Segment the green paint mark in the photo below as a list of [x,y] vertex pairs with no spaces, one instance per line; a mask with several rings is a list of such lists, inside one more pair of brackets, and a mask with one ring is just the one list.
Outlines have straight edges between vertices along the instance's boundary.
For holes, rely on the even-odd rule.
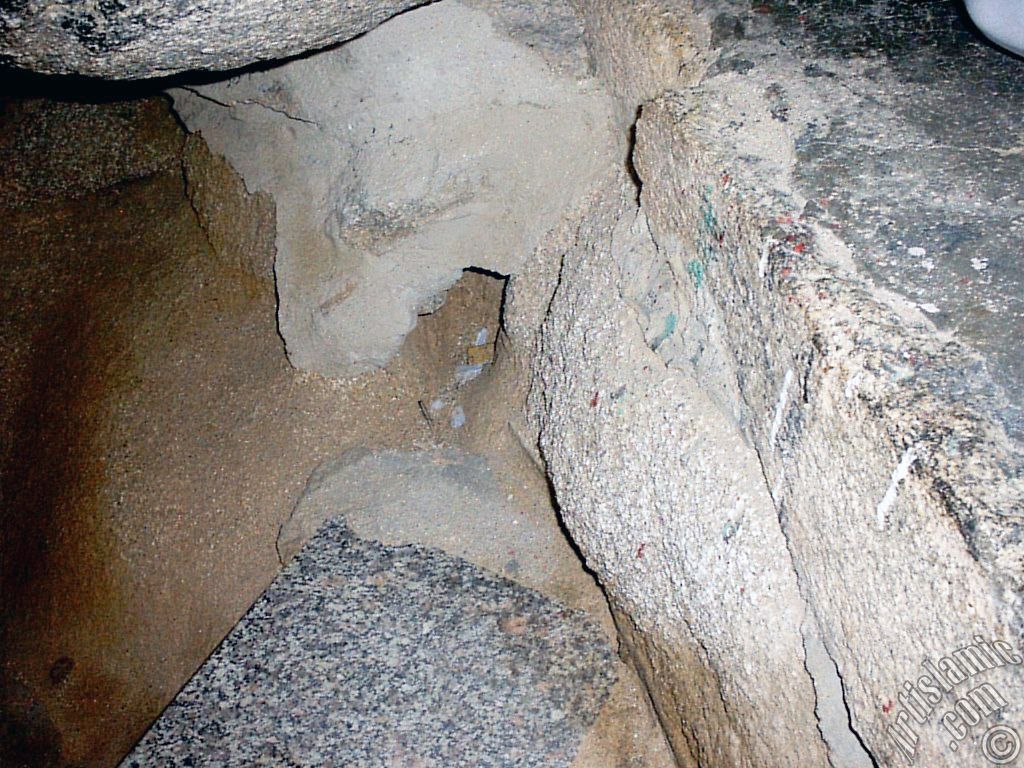
[[705,274],[705,269],[703,264],[698,260],[694,259],[689,262],[687,266],[687,271],[693,280],[695,285],[695,288],[699,290],[702,286]]
[[717,220],[714,208],[710,201],[707,201],[703,207],[703,225],[705,230],[708,234],[715,235],[717,234]]
[[731,521],[727,521],[722,529],[722,539],[727,543],[729,543],[730,539],[737,533],[740,527],[739,523]]
[[713,189],[710,185],[705,188],[702,198],[699,249],[704,262],[717,261],[718,255],[717,245],[722,241],[722,228],[718,220],[712,198]]
[[670,313],[665,319],[663,331],[658,336],[651,344],[650,348],[654,351],[667,339],[675,332],[678,324],[678,319],[675,313]]

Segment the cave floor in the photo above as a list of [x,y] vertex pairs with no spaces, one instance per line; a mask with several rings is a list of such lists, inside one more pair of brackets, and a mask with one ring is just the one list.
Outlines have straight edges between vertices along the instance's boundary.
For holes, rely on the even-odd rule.
[[[355,450],[431,451],[461,439],[449,424],[458,395],[452,374],[483,326],[496,333],[501,286],[492,278],[469,274],[438,311],[424,320],[388,369],[340,383],[292,370],[276,331],[273,283],[219,259],[189,200],[180,164],[172,162],[133,179],[117,181],[117,168],[88,191],[89,165],[101,166],[119,150],[117,141],[97,142],[82,174],[56,159],[47,174],[70,187],[46,186],[6,207],[0,259],[4,269],[0,392],[3,510],[0,544],[3,604],[0,639],[0,763],[6,766],[111,766],[117,764],[281,571],[277,538],[317,465]],[[425,544],[468,566],[511,579],[590,615],[613,648],[614,630],[600,591],[560,532],[543,477],[512,443],[496,443],[489,454],[473,459],[495,467],[492,481],[500,490],[501,515],[453,506],[429,518],[393,508],[360,535],[381,539],[400,522],[406,541]],[[618,682],[580,749],[577,765],[670,765],[667,748],[635,673],[616,658],[613,663]],[[439,422],[423,404],[445,399]],[[481,546],[484,530],[509,532]],[[151,131],[181,131],[166,120]],[[180,136],[163,137],[171,155]],[[486,374],[469,386],[485,388]]]

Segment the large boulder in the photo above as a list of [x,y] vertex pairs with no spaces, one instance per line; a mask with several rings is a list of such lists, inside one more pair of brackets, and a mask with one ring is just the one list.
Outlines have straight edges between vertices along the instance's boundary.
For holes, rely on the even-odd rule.
[[201,133],[214,151],[227,157],[253,191],[268,191],[277,204],[277,277],[280,330],[294,366],[333,377],[348,377],[385,364],[395,354],[419,314],[435,309],[465,268],[474,267],[506,275],[515,272],[566,209],[592,186],[595,178],[615,160],[610,100],[586,73],[580,28],[567,8],[555,3],[537,11],[542,24],[529,28],[516,15],[517,6],[484,9],[448,2],[413,11],[338,49],[272,69],[205,86],[173,90],[175,108],[190,129]]
[[44,74],[74,74],[106,78],[142,78],[162,76],[193,70],[228,70],[263,61],[286,58],[351,39],[424,0],[357,0],[346,2],[311,0],[286,0],[270,3],[259,0],[192,0],[125,2],[121,0],[93,0],[71,3],[54,0],[15,0],[0,4],[0,62]]
[[[949,125],[925,107],[965,102],[973,82],[948,95],[949,81],[926,82],[909,120],[888,105],[919,84],[924,61],[938,70],[937,49],[981,72],[978,83],[1007,77],[993,54],[950,32],[952,12],[942,3],[872,5],[859,38],[831,40],[848,49],[823,48],[815,35],[838,35],[824,13],[796,17],[788,5],[721,0],[700,3],[697,14],[597,0],[589,5],[588,37],[598,71],[611,74],[626,113],[639,111],[631,162],[634,183],[612,183],[535,265],[510,280],[504,316],[512,347],[530,368],[528,446],[536,435],[566,526],[619,614],[624,644],[639,662],[681,766],[891,766],[909,759],[932,767],[1007,764],[1019,750],[1021,673],[1023,453],[1006,429],[1007,400],[974,350],[934,326],[926,293],[901,296],[870,270],[888,227],[913,244],[927,232],[935,272],[955,270],[963,238],[940,238],[958,221],[1001,215],[1002,231],[985,219],[984,232],[1013,232],[1017,209],[989,191],[1016,166],[1017,149],[996,144],[988,155],[944,141],[915,156],[928,131],[975,135],[992,115],[977,108]],[[698,51],[683,67],[657,65],[675,30],[691,29]],[[974,273],[995,272],[982,290],[998,298],[1001,266],[998,248],[976,251]],[[917,29],[931,18],[941,48],[919,45]],[[1008,318],[986,326],[986,338],[1019,332]],[[947,183],[946,168],[987,169],[978,176]],[[846,182],[831,201],[816,190],[836,177]],[[868,205],[895,178],[899,191],[884,204]],[[875,51],[899,11],[901,23],[883,52]],[[947,214],[950,228],[920,226]],[[871,249],[857,249],[864,229],[872,235]],[[960,193],[978,200],[963,209]],[[911,51],[902,71],[898,51]]]

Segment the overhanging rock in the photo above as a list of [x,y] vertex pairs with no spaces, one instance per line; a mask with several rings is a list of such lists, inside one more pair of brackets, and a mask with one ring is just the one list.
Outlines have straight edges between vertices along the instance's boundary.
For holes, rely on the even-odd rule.
[[112,0],[67,3],[50,0],[17,0],[0,4],[0,62],[44,74],[71,74],[107,78],[143,78],[163,76],[191,70],[229,70],[262,61],[286,58],[354,38],[404,10],[420,4],[424,0],[360,0],[346,2],[311,0],[285,0],[277,3],[260,0],[235,0],[231,2],[199,0],[124,2]]

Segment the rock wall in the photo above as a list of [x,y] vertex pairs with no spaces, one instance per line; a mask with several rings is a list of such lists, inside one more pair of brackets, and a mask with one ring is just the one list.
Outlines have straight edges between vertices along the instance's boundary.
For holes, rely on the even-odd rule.
[[[676,331],[669,309],[680,296],[670,266],[655,249],[627,184],[589,215],[576,246],[563,256],[558,284],[542,329],[534,375],[539,379],[533,391],[542,450],[567,528],[623,613],[629,616],[645,653],[659,669],[648,681],[675,735],[676,751],[703,765],[822,764],[824,755],[813,717],[814,691],[804,666],[801,633],[804,610],[784,537],[755,452],[745,449],[739,425],[690,372],[668,366],[662,356]],[[781,723],[787,723],[789,753],[781,763],[772,737]],[[652,298],[666,309],[644,306]]]
[[[380,366],[396,351],[420,312],[435,307],[462,268],[473,265],[510,275],[492,400],[522,404],[528,418],[508,417],[517,438],[547,470],[569,532],[608,592],[626,645],[642,672],[681,765],[893,765],[909,754],[934,766],[981,764],[987,730],[948,731],[939,716],[983,689],[964,682],[921,706],[923,665],[1017,641],[1021,562],[1014,519],[1021,500],[1019,451],[979,402],[957,402],[941,371],[977,368],[978,358],[865,275],[835,232],[800,214],[808,207],[794,183],[797,133],[770,82],[743,76],[749,63],[723,59],[722,41],[740,36],[743,14],[758,13],[724,0],[698,6],[598,2],[546,9],[558,23],[530,28],[531,9],[515,4],[440,5],[408,14],[343,49],[262,74],[174,93],[180,113],[238,168],[251,188],[269,191],[277,204],[280,323],[293,364],[336,376]],[[1015,722],[1022,680],[1016,662],[970,676],[1007,699],[996,722]],[[527,88],[546,116],[540,133],[521,119]],[[495,410],[484,397],[470,418],[490,440]],[[333,98],[313,86],[329,82]],[[926,360],[929,377],[913,375]]]
[[[809,21],[785,3],[581,1],[576,5],[447,1],[406,14],[342,48],[257,74],[174,91],[177,110],[242,175],[250,192],[266,193],[276,205],[280,328],[295,366],[344,377],[385,364],[423,311],[434,309],[464,267],[474,266],[510,275],[493,391],[510,407],[514,434],[546,469],[568,530],[607,591],[627,650],[637,661],[681,765],[710,766],[897,765],[910,756],[929,766],[982,765],[1011,751],[1022,712],[1023,473],[1021,449],[992,414],[1007,403],[978,357],[909,303],[871,281],[837,228],[827,227],[795,183],[798,143],[835,117],[814,105],[845,66],[865,73],[885,63],[867,59],[809,67],[794,56],[786,35]],[[772,12],[788,19],[754,46],[729,47]],[[866,104],[861,93],[844,105],[847,118]]]
[[[942,371],[978,370],[977,357],[864,276],[837,235],[799,216],[806,203],[789,183],[795,158],[792,126],[774,117],[770,86],[717,65],[710,41],[723,4],[708,3],[700,14],[642,8],[633,20],[625,3],[590,7],[589,40],[599,71],[618,73],[620,114],[630,114],[629,96],[642,95],[630,165],[635,188],[620,177],[595,196],[572,238],[540,252],[538,265],[512,278],[506,312],[512,346],[531,359],[529,412],[567,526],[620,612],[623,636],[636,654],[682,765],[898,765],[911,756],[930,766],[986,765],[988,756],[1013,747],[1012,734],[1000,729],[1021,721],[1019,513],[1022,507],[1019,450],[977,400],[951,394]],[[968,726],[955,718],[990,690],[1006,701]],[[934,674],[970,657],[987,659],[961,682]],[[637,47],[636,28],[646,41],[687,40],[690,45]],[[658,50],[678,56],[679,76],[663,65]]]

